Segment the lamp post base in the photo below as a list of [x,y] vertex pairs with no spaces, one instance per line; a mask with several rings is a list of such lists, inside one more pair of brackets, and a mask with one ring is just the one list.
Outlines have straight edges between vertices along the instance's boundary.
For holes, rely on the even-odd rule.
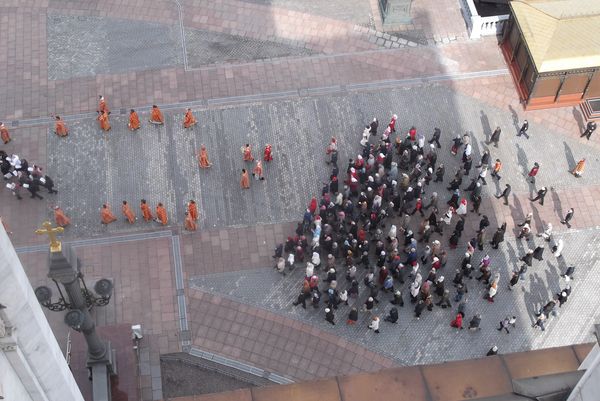
[[110,341],[104,342],[106,351],[103,358],[91,358],[88,354],[87,367],[91,369],[92,391],[94,401],[111,401],[111,391],[110,376],[117,376],[117,367],[116,354],[111,345]]

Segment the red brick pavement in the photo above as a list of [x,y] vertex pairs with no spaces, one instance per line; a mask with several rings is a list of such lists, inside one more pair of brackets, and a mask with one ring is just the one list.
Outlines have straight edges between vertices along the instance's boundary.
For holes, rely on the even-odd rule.
[[189,290],[187,295],[193,344],[204,350],[213,352],[298,380],[304,380],[363,371],[374,371],[387,367],[396,366],[393,361],[346,340],[297,321],[260,309],[196,290]]
[[262,268],[273,265],[272,255],[276,243],[284,242],[288,235],[293,235],[295,228],[295,223],[283,223],[248,227],[210,230],[188,235],[182,237],[182,251],[185,272],[188,278],[206,274]]
[[578,139],[594,146],[600,146],[594,135],[590,141],[579,137],[584,128],[584,122],[579,107],[567,107],[555,109],[525,111],[522,107],[512,79],[509,74],[500,76],[462,80],[447,81],[445,84],[459,92],[508,112],[512,108],[517,114],[520,122],[526,119],[530,122],[544,126],[553,131]]
[[[104,245],[93,245],[77,248],[76,252],[82,263],[85,279],[89,287],[96,279],[104,277],[112,279],[114,284],[114,292],[109,306],[94,309],[98,326],[104,328],[122,324],[141,324],[144,332],[144,338],[140,343],[140,352],[146,355],[146,363],[151,369],[140,370],[141,393],[144,400],[152,400],[152,378],[159,370],[161,353],[181,352],[178,323],[179,318],[176,306],[175,282],[170,238],[159,238],[150,240]],[[36,252],[18,255],[33,287],[50,283],[47,277],[47,252]],[[62,314],[45,311],[60,345],[64,348],[66,336],[66,327],[62,321]],[[72,333],[73,336],[82,336],[77,333]]]

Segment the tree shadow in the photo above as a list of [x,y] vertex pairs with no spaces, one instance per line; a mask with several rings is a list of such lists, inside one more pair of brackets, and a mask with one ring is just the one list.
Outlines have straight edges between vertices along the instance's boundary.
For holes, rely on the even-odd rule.
[[585,125],[582,114],[581,113],[576,107],[573,107],[572,112],[573,112],[573,116],[575,119],[577,123],[580,130],[580,133],[584,132],[585,128]]
[[518,133],[520,129],[519,122],[519,118],[517,113],[511,105],[509,105],[508,108],[511,113],[513,125],[515,129],[516,132]]
[[577,163],[574,157],[571,149],[568,144],[564,141],[563,140],[564,149],[567,162],[569,169],[568,171],[571,172],[571,170],[570,169],[575,167],[576,163]]
[[563,216],[563,210],[562,203],[558,194],[554,188],[555,187],[551,187],[550,190],[554,207],[554,209],[558,217],[562,220]]
[[491,128],[488,117],[483,110],[480,110],[480,118],[483,131],[484,134],[486,139],[485,140],[486,143],[489,142],[490,137],[491,133]]

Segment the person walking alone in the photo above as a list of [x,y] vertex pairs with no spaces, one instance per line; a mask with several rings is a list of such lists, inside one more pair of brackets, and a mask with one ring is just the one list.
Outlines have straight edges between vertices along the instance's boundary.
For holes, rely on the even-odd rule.
[[528,128],[528,121],[526,120],[525,119],[521,127],[517,136],[521,136],[522,135],[526,136],[527,139],[529,139],[529,135],[527,134]]
[[494,143],[494,146],[497,147],[500,139],[501,130],[500,127],[497,127],[491,136],[489,144],[490,143]]
[[541,189],[537,191],[537,196],[534,198],[529,200],[532,202],[539,200],[541,205],[543,206],[544,204],[544,199],[547,193],[547,189],[546,187],[542,187]]
[[530,182],[535,184],[535,178],[537,175],[539,171],[539,165],[536,161],[534,164],[534,165],[528,174],[529,180]]
[[585,137],[584,136],[589,140],[593,132],[596,130],[597,126],[596,122],[592,121],[589,121],[587,124],[586,129],[581,136],[581,137]]
[[504,198],[504,205],[508,205],[508,198],[511,192],[511,188],[510,184],[506,184],[506,186],[503,192],[499,195],[495,195],[495,196],[497,199]]
[[563,224],[567,225],[568,228],[571,228],[570,221],[573,217],[574,213],[574,209],[572,208],[570,208],[567,212],[563,220],[561,220],[561,224]]
[[500,181],[502,177],[499,174],[500,171],[502,167],[502,163],[500,159],[496,159],[495,163],[492,170],[491,176],[499,181]]

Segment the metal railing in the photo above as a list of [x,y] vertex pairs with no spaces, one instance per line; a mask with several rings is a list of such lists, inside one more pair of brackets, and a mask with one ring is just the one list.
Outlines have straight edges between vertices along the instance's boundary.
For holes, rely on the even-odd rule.
[[482,36],[489,36],[500,35],[502,32],[504,23],[509,19],[509,14],[494,16],[483,17],[479,15],[475,6],[473,0],[460,0],[461,12],[468,28],[470,39],[480,38]]

